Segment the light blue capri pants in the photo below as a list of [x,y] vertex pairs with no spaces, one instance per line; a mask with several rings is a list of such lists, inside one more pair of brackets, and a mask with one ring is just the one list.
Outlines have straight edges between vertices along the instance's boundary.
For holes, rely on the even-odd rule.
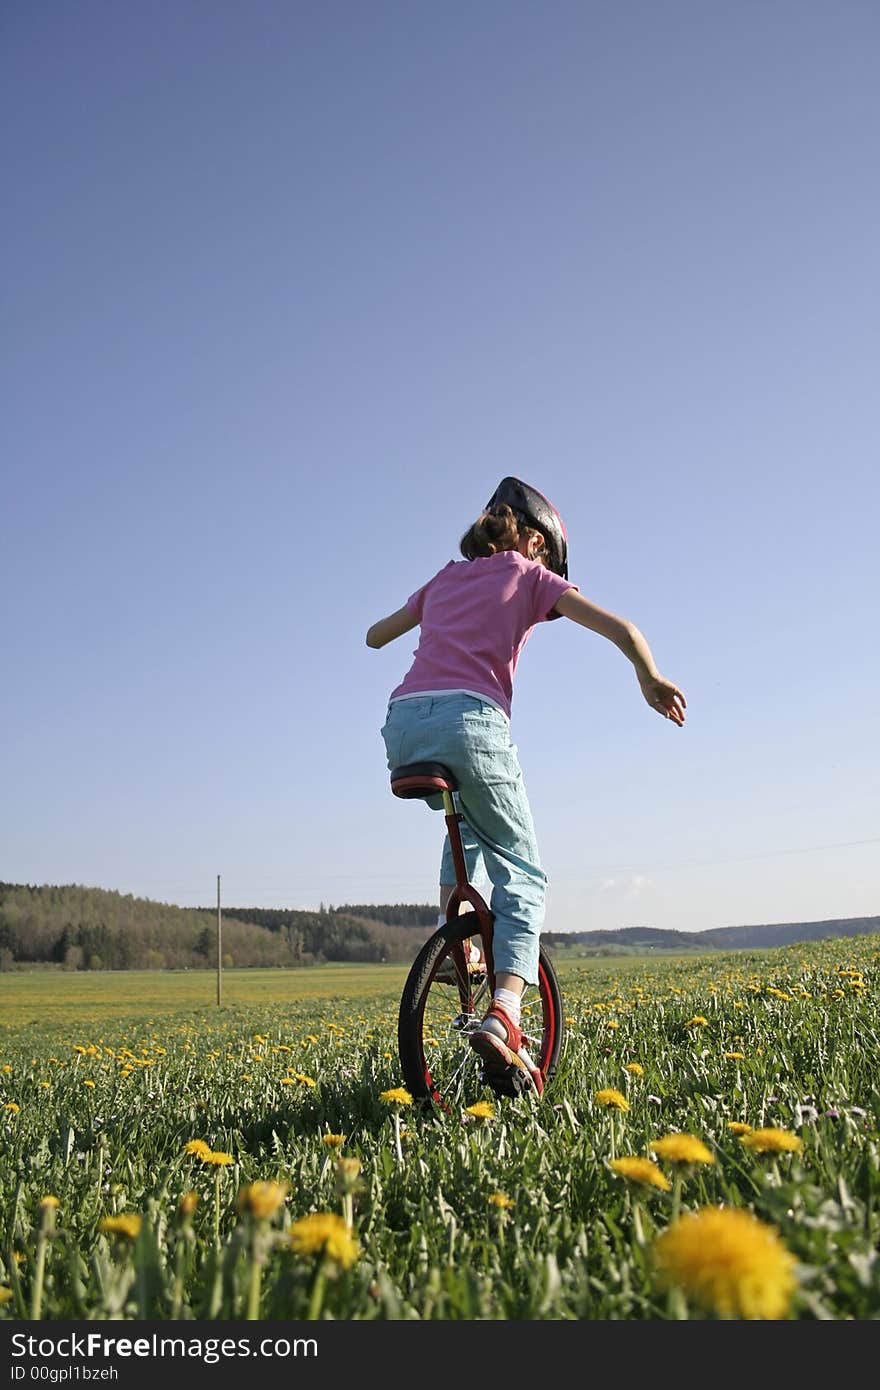
[[[541,868],[531,812],[515,745],[510,742],[510,723],[498,706],[477,697],[455,692],[449,694],[417,696],[391,701],[382,731],[390,770],[408,763],[433,760],[447,766],[457,782],[463,847],[470,881],[477,884],[487,876],[492,885],[490,906],[495,918],[493,944],[496,971],[510,972],[535,985],[538,979],[539,936],[543,925],[547,877]],[[440,884],[453,885],[456,877],[447,834],[441,859]],[[432,809],[442,809],[442,797],[427,799]]]

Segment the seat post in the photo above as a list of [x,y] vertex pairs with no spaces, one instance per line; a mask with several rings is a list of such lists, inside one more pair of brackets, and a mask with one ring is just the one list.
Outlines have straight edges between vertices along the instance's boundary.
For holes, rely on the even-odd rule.
[[443,797],[445,819],[456,876],[457,887],[461,890],[468,888],[469,883],[460,830],[461,813],[456,810],[453,795],[450,791],[444,790]]

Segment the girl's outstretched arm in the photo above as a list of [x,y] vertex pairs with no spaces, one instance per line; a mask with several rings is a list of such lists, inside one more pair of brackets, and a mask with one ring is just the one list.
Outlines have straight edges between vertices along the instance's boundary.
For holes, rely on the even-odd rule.
[[662,677],[658,671],[646,638],[633,623],[595,605],[573,588],[566,591],[556,602],[555,611],[596,632],[614,643],[633,664],[645,701],[656,711],[679,726],[685,722],[686,700],[681,691],[671,682]]
[[366,644],[373,648],[380,648],[418,625],[418,621],[405,605],[395,612],[379,620],[368,629],[366,636]]

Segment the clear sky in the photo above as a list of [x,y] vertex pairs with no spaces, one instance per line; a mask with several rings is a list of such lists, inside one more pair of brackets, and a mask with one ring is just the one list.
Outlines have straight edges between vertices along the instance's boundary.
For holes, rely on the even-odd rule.
[[569,527],[571,578],[590,599],[636,622],[689,703],[683,730],[648,710],[627,661],[609,642],[564,620],[536,628],[518,667],[512,719],[550,883],[547,929],[717,926],[880,914],[877,724],[880,387],[880,6],[870,0],[546,0],[369,0],[163,0],[148,4],[10,0],[0,20],[3,215],[0,880],[84,884],[184,905],[226,904],[294,907],[435,900],[442,818],[390,794],[380,731],[388,693],[409,666],[416,633],[375,652],[364,632],[458,553],[458,541],[505,473],[525,477],[553,499]]

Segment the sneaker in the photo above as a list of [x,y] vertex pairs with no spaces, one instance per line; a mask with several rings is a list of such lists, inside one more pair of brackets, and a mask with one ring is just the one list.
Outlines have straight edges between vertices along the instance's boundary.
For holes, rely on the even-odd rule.
[[[493,1001],[486,1014],[480,1027],[469,1036],[469,1044],[483,1062],[483,1073],[486,1084],[501,1090],[503,1094],[511,1094],[510,1086],[512,1069],[523,1073],[539,1097],[544,1093],[544,1077],[524,1046],[520,1027],[513,1023],[501,1006]],[[503,1037],[492,1027],[486,1028],[489,1020],[501,1025]]]

